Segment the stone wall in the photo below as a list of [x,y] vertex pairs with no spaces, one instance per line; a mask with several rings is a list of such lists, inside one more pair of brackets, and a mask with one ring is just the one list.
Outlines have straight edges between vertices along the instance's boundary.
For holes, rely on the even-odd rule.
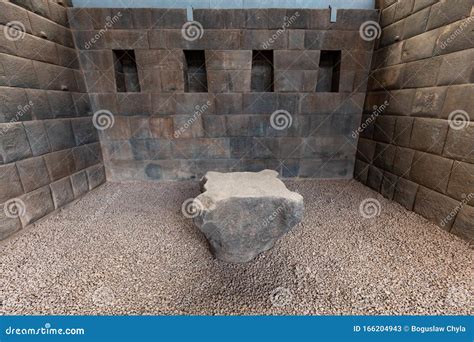
[[60,1],[17,1],[0,1],[0,205],[0,240],[77,198],[104,182],[105,178],[97,132],[92,124],[90,105],[71,32],[68,26],[67,11]]
[[[378,12],[374,10],[339,10],[337,22],[330,23],[330,10],[287,10],[283,9],[239,10],[194,10],[193,20],[202,25],[202,37],[186,39],[181,27],[187,22],[186,11],[178,9],[95,9],[71,8],[68,12],[93,111],[109,111],[107,128],[101,132],[100,137],[108,179],[113,181],[199,178],[208,170],[225,171],[275,169],[284,177],[352,178],[357,140],[351,134],[360,121],[374,42],[363,40],[359,33],[360,24],[368,20],[378,20]],[[327,70],[319,70],[322,50],[341,51],[339,90],[335,92],[316,92],[318,80],[327,84]],[[269,57],[256,61],[257,50],[271,50],[274,86],[256,92],[250,90],[265,88]],[[126,66],[120,60],[124,50],[135,59],[137,76],[120,71]],[[285,117],[292,125],[282,130],[271,127],[271,115],[278,110],[284,111],[280,123],[285,126]],[[199,59],[200,53],[193,54],[188,50],[203,50],[201,67],[186,59],[187,54]],[[136,87],[131,80],[138,79],[140,91],[124,92],[123,79],[130,79],[129,89]],[[198,85],[205,88],[205,78],[208,92],[191,92]],[[262,76],[261,82],[252,80],[252,74]]]
[[355,178],[388,198],[396,201],[439,225],[444,229],[469,240],[474,237],[474,129],[472,108],[474,93],[472,64],[474,60],[474,20],[471,0],[452,0],[448,1],[426,0],[380,1],[382,34],[374,54],[372,69],[364,111],[355,168]]

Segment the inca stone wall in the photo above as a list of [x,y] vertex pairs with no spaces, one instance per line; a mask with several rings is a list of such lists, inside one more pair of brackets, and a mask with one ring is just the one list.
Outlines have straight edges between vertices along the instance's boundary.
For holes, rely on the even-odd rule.
[[[352,178],[357,140],[350,134],[360,123],[373,47],[373,42],[362,39],[359,33],[360,24],[368,20],[378,20],[378,12],[374,10],[339,10],[337,22],[330,23],[330,10],[194,10],[192,19],[202,26],[201,37],[186,37],[181,28],[187,23],[186,11],[178,9],[95,9],[73,8],[68,12],[93,111],[109,111],[113,117],[113,125],[101,131],[100,138],[108,180],[133,180],[191,179],[200,177],[208,170],[227,171],[275,169],[284,177]],[[318,80],[328,83],[319,67],[322,50],[340,51],[339,90],[316,92]],[[132,90],[137,79],[141,91],[117,91],[117,85],[131,75],[117,69],[117,50],[133,50],[137,76],[131,76],[129,86]],[[258,49],[273,51],[272,72],[265,61],[252,59]],[[188,61],[186,55],[199,56],[189,50],[203,50],[204,61],[196,67],[192,59]],[[285,129],[275,129],[271,124],[271,115],[277,111],[284,111],[279,122]],[[204,89],[207,81],[207,91],[190,92],[197,87]],[[254,79],[251,74],[261,75]]]
[[0,209],[0,240],[79,197],[105,181],[105,176],[97,133],[91,122],[92,112],[74,44],[72,34],[68,26],[67,11],[60,1],[0,1]]
[[474,74],[472,68],[474,57],[474,20],[471,0],[452,0],[448,1],[426,0],[380,1],[382,34],[375,51],[362,122],[364,126],[360,134],[355,171],[355,178],[387,197],[420,214],[448,231],[471,241],[474,236],[474,126],[473,122]]

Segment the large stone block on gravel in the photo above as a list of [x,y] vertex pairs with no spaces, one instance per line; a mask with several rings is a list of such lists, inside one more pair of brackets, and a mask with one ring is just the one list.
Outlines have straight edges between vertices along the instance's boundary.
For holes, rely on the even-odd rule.
[[207,172],[202,181],[203,193],[194,200],[201,213],[194,218],[194,222],[205,235],[209,242],[212,252],[218,259],[228,262],[248,262],[259,254],[272,248],[276,241],[280,237],[302,220],[304,210],[303,197],[299,194],[288,190],[282,181],[277,178],[278,172],[271,170],[265,170],[258,172],[239,172],[229,173]]

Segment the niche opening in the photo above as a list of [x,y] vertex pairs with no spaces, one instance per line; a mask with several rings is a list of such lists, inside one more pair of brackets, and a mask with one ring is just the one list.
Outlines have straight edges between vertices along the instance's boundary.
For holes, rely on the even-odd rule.
[[114,64],[116,84],[117,92],[140,92],[140,88],[134,50],[113,50],[114,58]]
[[185,79],[185,92],[208,92],[206,67],[204,50],[185,50],[184,54],[186,62]]
[[251,92],[274,92],[274,86],[273,82],[274,78],[273,57],[273,50],[253,50],[252,59],[251,82]]
[[322,50],[321,52],[320,59],[318,75],[318,79],[316,89],[317,92],[338,92],[339,90],[340,73],[341,55],[341,51],[331,50]]

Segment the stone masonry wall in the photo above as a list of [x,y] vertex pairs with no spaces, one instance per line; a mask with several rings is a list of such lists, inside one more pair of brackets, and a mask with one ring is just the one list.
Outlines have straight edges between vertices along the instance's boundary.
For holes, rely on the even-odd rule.
[[[277,9],[245,10],[194,10],[194,20],[202,26],[202,38],[186,39],[181,29],[187,20],[185,9],[100,9],[71,8],[68,13],[92,105],[93,111],[110,111],[109,117],[104,117],[105,130],[101,131],[100,137],[108,181],[132,180],[191,179],[201,177],[208,169],[226,171],[276,169],[284,177],[352,178],[357,141],[351,134],[360,121],[374,42],[363,40],[359,33],[360,24],[368,20],[378,20],[378,12],[374,10],[338,10],[337,22],[331,24],[329,10],[291,10]],[[252,50],[273,50],[274,91],[251,92]],[[339,92],[316,92],[321,50],[341,50]],[[140,88],[140,92],[117,92],[116,75],[117,53],[112,50],[134,50]],[[187,75],[186,50],[204,50],[208,92],[187,92],[187,76],[192,77],[193,82],[203,82],[202,71],[197,77]],[[288,111],[292,125],[282,130],[272,128],[271,114],[279,110]],[[260,68],[267,78],[265,68]]]
[[0,1],[0,206],[0,240],[79,197],[105,181],[105,176],[96,129],[92,126],[90,105],[71,32],[68,27],[67,10],[61,5],[64,1],[13,1]]
[[[380,0],[382,34],[374,53],[371,76],[362,120],[364,127],[360,135],[355,168],[355,178],[390,199],[394,200],[434,222],[444,229],[469,240],[474,238],[474,128],[472,107],[474,95],[473,79],[474,43],[473,0],[402,0]],[[383,110],[379,107],[386,101],[388,105]]]

